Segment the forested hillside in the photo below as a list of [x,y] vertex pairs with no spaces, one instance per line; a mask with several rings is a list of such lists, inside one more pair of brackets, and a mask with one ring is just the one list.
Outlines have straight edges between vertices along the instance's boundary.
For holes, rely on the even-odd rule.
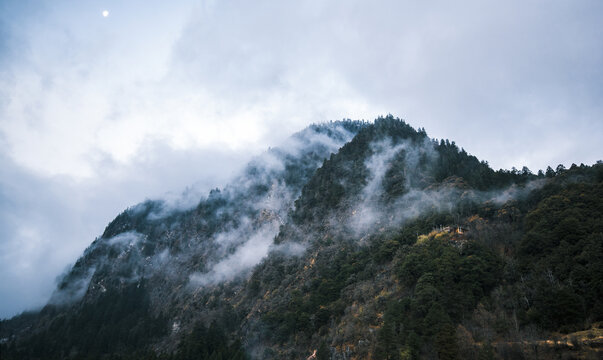
[[162,201],[148,201],[126,210],[113,220],[60,282],[49,304],[41,310],[0,322],[2,359],[305,359],[314,354],[317,359],[504,359],[601,358],[603,347],[603,164],[560,166],[533,173],[528,169],[494,170],[449,140],[430,139],[424,129],[415,129],[399,119],[389,116],[370,122],[344,121],[312,126],[294,136],[289,148],[276,148],[252,162],[236,180],[222,189],[215,189],[193,209],[171,208]]

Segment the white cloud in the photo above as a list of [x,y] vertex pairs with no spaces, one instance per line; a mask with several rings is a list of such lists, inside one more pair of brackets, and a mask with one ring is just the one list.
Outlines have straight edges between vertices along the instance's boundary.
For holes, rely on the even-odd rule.
[[243,274],[261,261],[266,256],[273,241],[278,232],[278,222],[270,222],[255,231],[251,231],[246,233],[237,233],[237,238],[233,239],[226,239],[223,235],[219,241],[238,242],[243,244],[237,248],[234,253],[224,258],[211,267],[210,271],[206,273],[195,273],[190,276],[192,286],[204,286],[221,282],[231,280],[237,276]]
[[246,159],[246,155],[229,152],[225,153],[213,150],[199,151],[175,151],[160,143],[148,143],[143,147],[145,155],[137,157],[137,161],[125,165],[108,160],[99,162],[94,166],[100,170],[97,178],[74,180],[65,176],[39,176],[0,155],[0,318],[31,308],[44,305],[55,286],[55,278],[60,274],[81,255],[83,251],[115,216],[126,208],[147,198],[161,197],[166,191],[171,191],[172,195],[167,196],[170,205],[186,207],[189,202],[179,202],[177,195],[188,186],[189,201],[191,193],[198,200],[212,188],[224,184]]

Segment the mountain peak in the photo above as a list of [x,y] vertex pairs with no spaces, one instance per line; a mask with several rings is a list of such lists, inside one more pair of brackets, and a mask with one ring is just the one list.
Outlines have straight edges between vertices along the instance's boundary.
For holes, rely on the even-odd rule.
[[[47,353],[54,357],[90,355],[94,358],[146,356],[176,359],[199,357],[290,359],[317,349],[316,357],[396,358],[401,354],[434,358],[446,354],[471,357],[495,343],[502,349],[537,328],[542,339],[557,331],[581,330],[601,319],[601,289],[596,284],[601,255],[603,180],[601,164],[561,169],[547,177],[516,171],[494,170],[448,140],[437,141],[390,114],[371,123],[346,120],[313,125],[292,136],[284,143],[251,160],[233,181],[211,191],[195,205],[183,207],[161,200],[147,200],[120,213],[61,280],[47,307],[39,313],[19,316],[2,322],[0,347],[7,358],[38,358]],[[545,345],[543,353],[554,354],[558,349]],[[529,356],[530,347],[515,349]]]

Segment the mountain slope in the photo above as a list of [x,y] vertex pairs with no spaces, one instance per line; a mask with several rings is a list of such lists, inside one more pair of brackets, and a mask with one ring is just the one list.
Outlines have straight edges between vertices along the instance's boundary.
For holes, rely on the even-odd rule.
[[[307,358],[315,349],[318,358],[475,358],[489,354],[503,358],[538,357],[531,348],[519,346],[520,341],[550,338],[552,332],[584,330],[602,320],[601,300],[603,212],[602,165],[560,168],[535,175],[528,171],[496,171],[447,140],[437,142],[390,115],[370,123],[345,121],[313,126],[295,135],[285,148],[274,149],[250,163],[241,176],[223,189],[214,190],[193,209],[180,209],[164,202],[148,201],[127,210],[110,223],[59,284],[50,304],[38,313],[26,314],[1,322],[2,352],[9,358],[109,358],[146,358],[153,356],[176,359],[209,358]],[[543,347],[539,354],[575,354],[575,348]],[[596,353],[596,348],[587,346],[579,351]]]

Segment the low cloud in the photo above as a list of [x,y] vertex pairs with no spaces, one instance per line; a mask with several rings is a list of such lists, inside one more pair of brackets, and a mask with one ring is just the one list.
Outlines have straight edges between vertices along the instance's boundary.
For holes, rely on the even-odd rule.
[[398,155],[402,150],[408,147],[406,143],[398,144],[393,146],[390,138],[376,143],[372,143],[370,147],[373,155],[366,160],[364,165],[369,172],[368,181],[362,192],[363,201],[375,200],[373,197],[380,194],[382,186],[383,179],[386,175],[386,171],[391,167],[391,163],[394,157]]
[[81,299],[86,293],[89,288],[91,280],[97,268],[93,267],[85,270],[87,271],[78,277],[70,279],[70,281],[65,283],[65,286],[59,289],[55,290],[48,301],[48,304],[59,305],[63,305],[70,304]]
[[[140,233],[129,230],[108,238],[99,238],[84,252],[83,261],[67,272],[52,298],[76,299],[84,285],[91,281],[89,288],[94,291],[104,291],[110,284],[102,282],[109,278],[124,283],[134,281],[143,276],[181,281],[187,279],[191,269],[201,269],[190,278],[192,284],[199,286],[219,283],[243,275],[259,262],[272,250],[288,254],[299,254],[303,246],[273,246],[273,241],[280,227],[286,220],[295,199],[299,194],[304,177],[308,177],[323,160],[352,138],[353,134],[342,128],[338,122],[323,126],[313,126],[292,136],[282,148],[273,148],[253,158],[243,170],[233,171],[224,168],[213,176],[230,184],[219,190],[209,191],[211,183],[198,183],[190,187],[181,195],[160,196],[131,207],[126,211],[133,216],[145,216],[148,232]],[[153,175],[154,171],[161,175],[172,166],[176,167],[172,173],[182,172],[189,179],[193,176],[180,168],[179,158],[188,153],[162,151],[164,145],[155,143],[145,155],[152,156],[162,153],[166,168],[145,170],[145,163],[142,159],[136,168],[124,169],[114,167],[115,163],[110,161],[102,163],[108,178],[121,172],[142,169],[147,172],[136,176]],[[216,202],[217,206],[207,217],[196,218],[192,224],[186,216],[195,216],[195,206]],[[214,161],[221,153],[211,152],[187,159],[200,165],[209,160],[205,156],[212,156]],[[82,247],[103,231],[101,227],[83,238]],[[49,207],[58,206],[57,212],[61,211],[61,202],[56,199],[48,202]],[[81,206],[99,205],[93,196]],[[207,233],[198,230],[198,226],[207,226],[216,229]],[[80,196],[84,194],[99,196],[103,194],[75,192]],[[150,193],[149,189],[137,188],[139,192]],[[6,243],[17,243],[16,239],[10,239]],[[36,273],[30,275],[43,278],[42,274]],[[178,177],[177,182],[186,181]],[[120,212],[115,209],[112,216]],[[221,154],[225,160],[228,154]],[[89,279],[87,271],[93,274]],[[43,297],[38,303],[45,303]],[[180,223],[183,218],[187,223]]]
[[[358,198],[352,202],[350,215],[345,226],[360,238],[380,228],[385,228],[393,226],[402,226],[407,222],[428,213],[446,212],[451,213],[457,212],[462,203],[478,203],[491,202],[499,206],[509,201],[523,198],[533,191],[543,186],[546,180],[539,179],[531,181],[521,186],[513,185],[503,189],[491,191],[481,191],[445,183],[426,186],[425,180],[430,179],[429,171],[435,166],[439,155],[434,147],[435,143],[428,139],[419,143],[407,141],[394,145],[389,138],[371,144],[372,154],[365,160],[365,167],[369,170],[368,181]],[[404,182],[404,194],[388,202],[383,201],[385,190],[383,183],[383,179],[392,166],[392,159],[403,156],[403,168],[399,170],[403,176]],[[338,224],[337,220],[332,220],[331,224]]]
[[[218,247],[213,262],[208,265],[206,271],[192,274],[190,278],[191,285],[197,287],[211,285],[230,280],[247,273],[272,251],[295,256],[306,250],[303,244],[274,245],[274,239],[279,232],[280,226],[286,223],[294,201],[300,194],[303,183],[292,185],[286,183],[283,178],[289,165],[294,165],[301,176],[306,171],[311,170],[309,175],[317,168],[328,155],[335,152],[354,136],[338,124],[330,124],[318,131],[313,127],[306,129],[290,138],[283,147],[272,149],[251,161],[245,172],[220,194],[229,202],[234,203],[237,210],[251,209],[254,216],[244,215],[237,217],[233,222],[234,226],[215,235],[212,240]],[[246,194],[252,192],[257,186],[266,187],[268,191],[259,198],[247,198]],[[309,167],[305,171],[301,167]],[[308,161],[314,163],[308,166]]]
[[[76,180],[66,176],[45,176],[21,167],[5,156],[0,156],[0,318],[9,317],[27,309],[43,306],[53,292],[56,276],[66,270],[115,216],[126,208],[149,197],[163,197],[164,193],[179,194],[188,184],[189,190],[185,197],[169,194],[165,197],[172,208],[187,208],[207,194],[211,188],[228,181],[250,155],[211,150],[203,151],[174,150],[165,144],[155,142],[147,145],[144,155],[129,163],[120,163],[108,158],[97,163],[101,174],[98,178]],[[222,165],[218,168],[212,165],[217,161]]]
[[242,274],[251,269],[263,259],[267,256],[274,239],[278,232],[279,225],[276,221],[263,226],[255,232],[242,234],[241,245],[237,247],[233,254],[228,256],[211,267],[210,272],[199,274],[192,274],[190,278],[192,286],[204,286],[218,283],[234,279],[238,275]]
[[[353,210],[347,226],[352,229],[354,233],[359,234],[374,230],[375,224],[384,224],[393,220],[393,216],[401,217],[396,222],[400,223],[411,214],[401,216],[401,211],[407,214],[409,205],[413,210],[415,200],[413,191],[420,179],[426,177],[426,170],[419,167],[419,161],[422,157],[427,163],[432,163],[437,159],[438,155],[429,139],[421,142],[403,141],[397,144],[393,144],[391,138],[387,138],[370,144],[371,154],[363,163],[368,171],[368,181],[362,190],[359,197],[352,206]],[[383,181],[390,169],[395,158],[400,158],[404,165],[401,174],[388,174],[392,175],[403,176],[404,188],[407,192],[401,199],[397,199],[398,206],[393,206],[382,202],[385,191]],[[421,206],[429,206],[427,202]]]
[[141,234],[134,232],[125,232],[127,233],[122,233],[107,240],[107,244],[114,247],[118,246],[123,248],[135,246],[140,240],[142,236]]

